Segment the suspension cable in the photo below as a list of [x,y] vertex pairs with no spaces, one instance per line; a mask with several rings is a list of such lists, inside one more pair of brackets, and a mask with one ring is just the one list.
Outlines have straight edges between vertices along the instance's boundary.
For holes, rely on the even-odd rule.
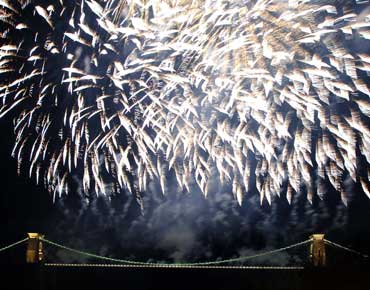
[[28,240],[28,236],[27,238],[25,238],[21,240],[11,244],[2,248],[0,248],[0,252],[1,252],[16,246]]
[[165,266],[169,265],[178,266],[199,266],[214,265],[233,262],[237,262],[259,257],[268,255],[283,251],[288,249],[306,244],[312,241],[311,239],[301,242],[293,244],[292,245],[277,249],[257,254],[249,256],[245,256],[237,258],[228,259],[216,261],[203,262],[193,263],[154,263],[144,262],[129,260],[112,258],[98,255],[78,250],[70,248],[43,238],[41,240],[49,244],[71,252],[86,256],[93,258],[126,264],[138,265],[155,266],[159,266],[161,265]]
[[329,245],[340,248],[341,249],[345,250],[352,253],[359,255],[365,258],[368,258],[368,255],[364,254],[354,250],[341,245],[328,240],[324,239],[324,242]]

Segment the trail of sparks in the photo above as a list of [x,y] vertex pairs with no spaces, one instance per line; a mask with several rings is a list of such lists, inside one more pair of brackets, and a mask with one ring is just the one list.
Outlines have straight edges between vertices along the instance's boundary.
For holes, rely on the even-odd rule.
[[[158,180],[162,190],[166,193],[166,175],[174,174],[181,189],[190,192],[193,179],[204,194],[208,194],[209,182],[215,171],[220,181],[230,183],[237,201],[241,204],[246,193],[257,188],[261,198],[271,203],[272,196],[284,193],[290,204],[295,192],[305,191],[311,203],[315,193],[321,198],[325,193],[325,183],[329,182],[340,193],[343,203],[348,204],[344,182],[347,177],[359,182],[370,199],[369,172],[360,175],[358,164],[363,159],[370,164],[370,131],[367,124],[370,113],[369,88],[370,56],[368,52],[370,33],[370,7],[368,1],[342,1],[256,0],[252,1],[128,0],[86,0],[72,1],[0,0],[1,37],[0,54],[0,117],[11,111],[17,112],[14,124],[16,139],[13,152],[20,165],[26,162],[30,177],[42,182],[56,196],[68,191],[70,174],[80,174],[85,193],[105,194],[126,190],[136,195],[139,201],[150,180]],[[354,47],[355,42],[366,48]]]

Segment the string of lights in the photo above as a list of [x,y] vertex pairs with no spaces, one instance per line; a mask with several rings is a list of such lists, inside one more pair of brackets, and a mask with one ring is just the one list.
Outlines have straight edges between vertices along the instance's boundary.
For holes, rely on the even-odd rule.
[[46,263],[45,266],[50,267],[70,267],[93,268],[170,268],[207,269],[239,269],[244,270],[242,269],[259,270],[301,270],[305,268],[301,266],[232,266],[200,265],[192,265],[170,264],[164,264],[144,265],[122,264],[88,264],[66,263]]
[[13,243],[7,246],[5,246],[1,248],[0,247],[0,252],[2,252],[18,245],[23,243],[24,242],[28,240],[28,238],[25,238],[21,240]]
[[365,258],[368,258],[368,255],[362,253],[349,248],[333,242],[328,240],[324,239],[324,242],[328,245],[336,247],[347,251],[361,256]]

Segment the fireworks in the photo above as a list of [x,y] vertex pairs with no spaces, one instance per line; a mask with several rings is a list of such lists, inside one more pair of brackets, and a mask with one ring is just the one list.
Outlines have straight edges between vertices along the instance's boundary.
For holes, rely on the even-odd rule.
[[[367,123],[370,112],[368,77],[370,62],[368,51],[370,35],[370,11],[367,1],[345,4],[340,1],[259,0],[249,1],[194,1],[183,0],[151,1],[87,0],[71,1],[1,0],[0,5],[1,34],[0,59],[0,94],[2,101],[0,117],[13,110],[17,115],[14,121],[16,139],[13,152],[20,166],[25,163],[30,176],[43,183],[56,196],[68,191],[71,175],[80,176],[85,193],[106,194],[126,190],[140,198],[150,180],[157,180],[165,194],[167,176],[173,173],[180,188],[190,192],[193,179],[206,196],[210,179],[216,175],[219,180],[230,184],[234,195],[241,205],[245,194],[256,189],[262,198],[271,203],[272,196],[284,193],[290,204],[295,192],[305,191],[311,203],[316,192],[320,198],[325,194],[324,185],[328,182],[340,193],[343,202],[347,203],[344,179],[351,178],[355,183],[359,180],[367,196],[369,175],[366,171],[370,162],[370,131]],[[358,169],[361,159],[367,163]]]

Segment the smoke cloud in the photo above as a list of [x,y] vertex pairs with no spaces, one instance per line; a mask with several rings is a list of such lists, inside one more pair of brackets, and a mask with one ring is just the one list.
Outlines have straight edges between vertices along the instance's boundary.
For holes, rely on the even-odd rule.
[[[291,205],[282,197],[275,196],[271,206],[266,202],[261,205],[258,194],[250,193],[240,207],[230,192],[230,188],[215,181],[211,192],[206,199],[193,184],[193,193],[183,193],[177,189],[175,181],[170,179],[166,186],[168,194],[162,195],[159,184],[151,182],[143,199],[144,209],[141,209],[134,196],[122,194],[116,196],[95,198],[89,201],[78,198],[66,197],[58,206],[63,219],[48,235],[49,238],[71,247],[106,256],[138,261],[175,263],[188,262],[199,262],[237,258],[267,251],[308,239],[309,235],[316,232],[345,236],[348,217],[348,211],[339,198],[333,202],[333,198],[328,193],[328,200],[315,199],[313,205],[309,204],[304,193],[295,196]],[[299,248],[246,261],[244,265],[299,265],[307,260],[307,247],[303,246]],[[66,262],[87,262],[87,258],[48,248],[48,259]]]

